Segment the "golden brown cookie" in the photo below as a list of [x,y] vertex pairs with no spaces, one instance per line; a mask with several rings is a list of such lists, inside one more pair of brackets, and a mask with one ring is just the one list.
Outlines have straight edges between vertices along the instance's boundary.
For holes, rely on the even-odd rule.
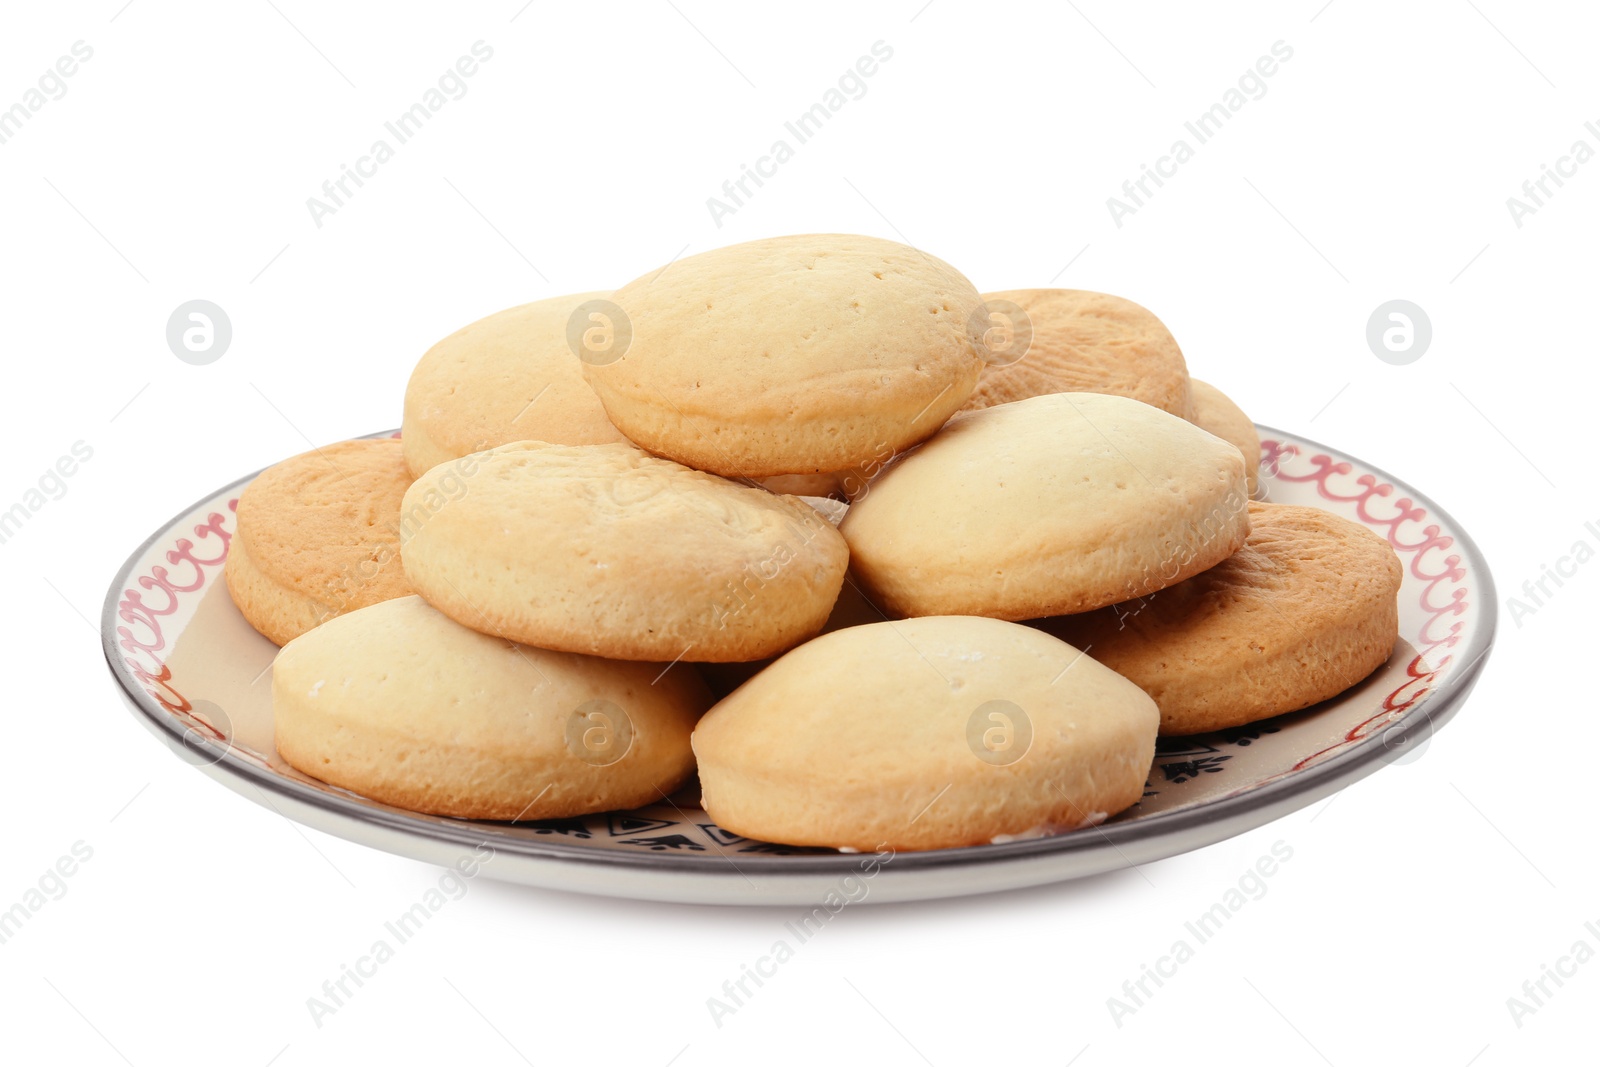
[[826,517],[802,501],[710,475],[622,444],[562,446],[522,441],[434,468],[418,479],[404,499],[407,538],[402,562],[414,589],[442,612],[477,630],[541,647],[630,660],[738,661],[773,656],[819,631],[839,593],[849,549]]
[[1194,409],[1192,422],[1211,433],[1235,445],[1245,457],[1249,491],[1253,497],[1258,487],[1261,446],[1259,435],[1252,421],[1228,396],[1214,386],[1197,379],[1191,379],[1190,385]]
[[990,313],[989,343],[994,354],[962,410],[975,410],[1044,394],[1067,392],[1103,393],[1133,398],[1184,418],[1191,414],[1188,371],[1181,351],[1171,334],[1155,315],[1134,302],[1109,294],[1067,289],[1028,289],[983,294]]
[[252,626],[279,646],[337,615],[412,592],[400,564],[400,504],[411,479],[398,439],[381,438],[345,441],[295,456],[263,471],[239,496],[237,530],[230,544],[225,570],[226,584],[235,603]]
[[909,446],[931,435],[970,394],[987,353],[981,340],[983,302],[969,282],[951,266],[914,248],[876,238],[848,235],[795,235],[740,244],[685,258],[627,284],[611,296],[627,320],[631,340],[619,357],[585,361],[583,370],[616,427],[641,447],[699,469],[734,478],[838,472]]
[[1361,681],[1388,659],[1398,637],[1397,598],[1403,571],[1396,553],[1384,539],[1358,524],[1315,508],[1254,502],[1250,504],[1252,530],[1244,549],[1214,568],[1156,594],[1085,615],[1043,620],[1036,625],[1084,650],[1146,690],[1160,707],[1162,735],[1193,734],[1225,728],[1304,708],[1330,698]]
[[705,809],[722,828],[758,840],[869,851],[959,847],[1095,824],[1139,801],[1152,763],[1158,715],[1149,697],[1110,670],[1036,629],[993,619],[945,616],[854,626],[819,637],[788,653],[720,702],[701,720],[693,735]]
[[568,336],[573,315],[588,304],[608,297],[603,291],[545,299],[499,312],[462,328],[434,345],[415,366],[406,390],[402,431],[407,462],[414,477],[447,460],[513,441],[538,440],[571,445],[624,441],[584,379]]
[[1227,558],[1242,544],[1249,529],[1243,460],[1236,448],[1176,416],[1125,397],[1088,393],[1053,393],[960,415],[930,440],[886,469],[851,506],[840,526],[865,592],[893,615],[968,614],[1018,620],[1099,608],[1174,584]]
[[711,699],[691,667],[618,662],[518,645],[469,630],[412,595],[355,611],[285,645],[274,662],[272,684],[275,745],[287,763],[310,776],[400,808],[462,818],[505,820],[559,818],[659,802],[693,774],[690,731]]

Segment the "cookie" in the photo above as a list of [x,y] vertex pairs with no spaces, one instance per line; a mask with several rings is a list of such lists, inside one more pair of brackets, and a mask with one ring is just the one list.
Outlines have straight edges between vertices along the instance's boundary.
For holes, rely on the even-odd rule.
[[631,339],[619,359],[585,362],[583,370],[613,422],[633,443],[693,467],[732,477],[830,473],[892,454],[932,434],[968,398],[984,362],[982,300],[967,279],[947,264],[908,246],[869,237],[842,235],[798,235],[751,242],[695,255],[656,270],[613,293],[631,329]]
[[434,345],[417,364],[406,388],[402,432],[408,466],[415,477],[440,463],[505,443],[530,439],[573,445],[624,441],[584,379],[568,337],[570,319],[587,302],[608,297],[608,293],[592,292],[542,300],[505,310],[466,326]]
[[339,614],[412,593],[400,561],[400,503],[411,481],[398,439],[384,438],[345,441],[296,456],[265,470],[239,494],[237,530],[230,543],[224,573],[232,600],[252,626],[279,646]]
[[1239,448],[1245,459],[1250,495],[1255,496],[1258,486],[1261,442],[1253,421],[1227,396],[1213,385],[1191,378],[1190,385],[1193,402],[1193,414],[1190,421]]
[[1249,528],[1244,463],[1236,448],[1176,416],[1128,398],[1090,393],[1056,393],[962,414],[932,439],[885,470],[851,506],[839,529],[851,547],[852,567],[870,597],[892,614],[905,616],[967,614],[1017,620],[1092,610],[1172,585],[1227,558],[1242,545]]
[[705,809],[720,827],[746,837],[801,846],[897,851],[954,847],[1095,824],[1139,801],[1153,760],[1158,715],[1152,700],[1131,683],[1077,650],[1033,628],[998,620],[968,617],[929,617],[851,627],[818,638],[788,653],[708,711],[692,734]]
[[1339,694],[1368,676],[1389,658],[1398,636],[1397,597],[1403,570],[1395,551],[1382,537],[1351,521],[1314,508],[1251,502],[1252,529],[1244,549],[1214,568],[1152,596],[1089,614],[1042,621],[1039,626],[1083,649],[1148,692],[1160,707],[1163,735],[1193,734],[1241,725],[1310,706]]
[[630,660],[739,661],[777,654],[820,630],[838,594],[849,556],[844,540],[825,517],[800,500],[741,485],[620,444],[565,446],[524,441],[462,459],[471,469],[435,468],[417,480],[403,502],[409,530],[402,561],[415,590],[447,615],[477,630],[541,647]]
[[1170,332],[1155,315],[1134,302],[1108,294],[1068,289],[1032,289],[984,293],[992,325],[988,335],[993,354],[964,410],[975,410],[1040,395],[1062,392],[1092,392],[1130,397],[1184,418],[1192,414],[1188,372],[1180,349]]
[[274,661],[272,683],[275,742],[282,759],[305,774],[381,802],[414,811],[463,818],[501,820],[561,818],[658,802],[693,774],[690,732],[711,698],[691,668],[619,662],[522,646],[464,628],[412,595],[355,611],[287,644]]

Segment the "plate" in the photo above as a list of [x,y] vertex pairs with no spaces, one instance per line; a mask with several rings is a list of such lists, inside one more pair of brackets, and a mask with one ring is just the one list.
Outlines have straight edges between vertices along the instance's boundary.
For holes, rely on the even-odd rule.
[[417,814],[375,802],[301,774],[279,759],[273,747],[269,667],[277,649],[248,625],[231,603],[221,574],[245,477],[181,512],[134,551],[111,584],[103,614],[103,644],[109,668],[136,716],[181,757],[217,781],[289,818],[358,843],[443,866],[465,861],[494,879],[592,894],[678,902],[750,905],[904,901],[974,894],[1080,878],[1161,859],[1226,839],[1304,807],[1397,760],[1410,760],[1457,710],[1482,670],[1494,637],[1496,596],[1485,559],[1457,523],[1422,494],[1369,465],[1302,438],[1262,426],[1262,495],[1277,502],[1318,506],[1363,524],[1393,544],[1405,567],[1400,599],[1401,640],[1389,662],[1356,688],[1311,709],[1215,734],[1161,740],[1142,801],[1103,825],[1051,837],[926,852],[858,855],[749,840],[719,828],[698,806],[692,789],[652,807],[580,818],[518,823],[479,822]]

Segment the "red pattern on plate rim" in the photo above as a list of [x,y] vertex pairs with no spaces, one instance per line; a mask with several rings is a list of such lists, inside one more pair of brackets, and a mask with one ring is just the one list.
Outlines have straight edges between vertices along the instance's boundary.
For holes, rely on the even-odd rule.
[[1428,518],[1427,511],[1405,496],[1392,501],[1391,515],[1374,514],[1371,504],[1394,495],[1396,488],[1368,473],[1354,478],[1354,492],[1335,489],[1334,478],[1351,476],[1355,466],[1322,453],[1312,453],[1306,461],[1310,469],[1298,474],[1285,471],[1285,463],[1303,455],[1299,446],[1267,439],[1262,442],[1262,466],[1277,480],[1296,483],[1313,483],[1322,499],[1353,506],[1358,520],[1386,538],[1414,577],[1425,583],[1417,601],[1426,617],[1415,638],[1416,655],[1406,667],[1407,680],[1385,697],[1379,712],[1347,731],[1339,742],[1301,759],[1288,773],[1299,771],[1363,740],[1381,728],[1389,726],[1425,696],[1455,658],[1450,653],[1430,664],[1430,653],[1454,648],[1460,641],[1463,622],[1455,621],[1445,630],[1440,629],[1446,620],[1469,612],[1467,573],[1459,554],[1444,555],[1455,543],[1436,523],[1416,528]]
[[[187,581],[180,581],[162,565],[157,565],[134,583],[138,588],[126,588],[118,604],[118,617],[127,624],[116,628],[127,667],[152,697],[168,712],[181,715],[206,736],[226,743],[228,739],[210,723],[193,714],[192,704],[171,685],[171,672],[165,661],[167,645],[161,619],[176,613],[185,595],[202,591],[210,576],[206,568],[223,566],[233,534],[223,526],[228,516],[211,511],[204,522],[194,526],[195,537],[201,541],[220,540],[220,550],[213,556],[196,555],[196,542],[181,536],[165,554],[167,563],[175,567],[186,565],[193,570]],[[158,607],[145,602],[144,596],[160,589],[166,601]],[[230,514],[237,511],[238,497],[226,502]],[[132,627],[143,627],[138,635]]]
[[[1353,492],[1336,490],[1333,479],[1353,474],[1353,464],[1315,452],[1306,460],[1310,469],[1298,474],[1285,470],[1285,465],[1303,455],[1299,445],[1263,439],[1261,465],[1274,479],[1296,483],[1314,483],[1320,496],[1332,502],[1353,506],[1357,519],[1386,538],[1416,579],[1425,582],[1418,601],[1427,618],[1414,639],[1418,652],[1406,669],[1407,680],[1385,697],[1379,712],[1347,731],[1339,742],[1301,759],[1284,775],[1299,771],[1357,743],[1390,724],[1421,700],[1454,659],[1450,654],[1430,664],[1429,653],[1453,648],[1461,641],[1462,622],[1457,621],[1441,632],[1444,621],[1469,612],[1467,573],[1458,554],[1443,555],[1455,542],[1434,523],[1414,529],[1428,518],[1427,511],[1405,496],[1392,501],[1392,515],[1375,514],[1370,505],[1395,494],[1395,487],[1368,473],[1357,476]],[[212,511],[193,531],[199,541],[220,541],[215,556],[196,555],[196,542],[181,536],[166,553],[167,564],[192,568],[187,580],[179,581],[165,566],[156,565],[122,594],[117,613],[126,625],[116,628],[131,673],[166,711],[182,717],[207,736],[227,744],[229,738],[194,713],[191,703],[174,688],[164,654],[168,650],[161,620],[175,613],[186,595],[202,591],[212,574],[207,569],[223,566],[233,534],[223,526],[229,517]],[[145,595],[159,589],[166,601],[158,607],[145,602]],[[226,502],[229,513],[237,512],[237,496]],[[1403,527],[1419,540],[1402,537]],[[136,636],[133,626],[145,631]]]

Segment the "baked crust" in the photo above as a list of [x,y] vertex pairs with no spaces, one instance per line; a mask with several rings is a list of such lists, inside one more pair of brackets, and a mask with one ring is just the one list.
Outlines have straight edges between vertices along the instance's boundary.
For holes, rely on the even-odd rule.
[[1089,614],[1040,621],[1041,628],[1082,648],[1147,691],[1160,707],[1163,735],[1192,734],[1236,726],[1307,707],[1335,696],[1367,677],[1390,657],[1398,636],[1398,592],[1404,571],[1394,549],[1377,534],[1353,522],[1315,508],[1255,502],[1250,505],[1252,529],[1246,545],[1236,555],[1204,573],[1147,598]]

